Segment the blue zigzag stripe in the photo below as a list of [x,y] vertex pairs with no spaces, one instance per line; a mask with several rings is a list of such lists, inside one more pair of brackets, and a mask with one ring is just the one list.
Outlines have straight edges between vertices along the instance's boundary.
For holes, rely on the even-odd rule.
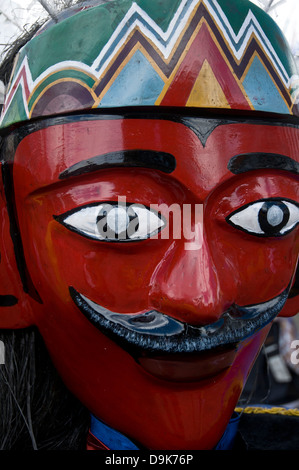
[[[95,70],[99,71],[106,60],[108,60],[117,46],[132,26],[137,19],[156,39],[162,46],[166,47],[171,41],[181,23],[193,2],[194,4],[194,0],[186,0],[181,12],[178,17],[176,22],[169,35],[165,40],[159,32],[152,27],[144,17],[140,15],[138,11],[134,12],[131,17],[127,20],[119,33],[111,44],[105,55],[103,57],[98,65]],[[132,5],[136,5],[135,3]]]

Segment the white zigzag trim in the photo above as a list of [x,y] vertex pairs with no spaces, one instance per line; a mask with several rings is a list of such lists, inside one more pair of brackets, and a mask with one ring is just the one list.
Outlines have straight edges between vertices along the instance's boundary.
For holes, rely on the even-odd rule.
[[[15,95],[18,88],[21,87],[22,93],[23,102],[27,118],[29,118],[29,112],[25,92],[25,88],[24,79],[22,75],[20,79],[19,78],[23,68],[27,79],[28,90],[32,90],[32,77],[28,62],[27,56],[26,55],[22,62],[18,73],[14,79],[11,84],[10,89],[6,91],[5,103],[5,107],[2,112],[0,123],[1,124],[11,101]],[[14,89],[15,84],[19,79],[19,83],[16,88],[16,89],[10,98],[10,100],[6,103],[7,96],[11,95],[9,91]]]
[[[95,81],[97,79],[92,68],[84,63],[77,61],[64,61],[49,67],[40,75],[33,81],[31,72],[29,67],[28,60],[27,56],[25,56],[19,68],[19,72],[11,83],[10,88],[6,93],[6,97],[9,96],[9,90],[13,89],[23,69],[25,69],[25,74],[27,79],[27,83],[30,94],[31,94],[35,87],[49,75],[54,72],[57,72],[65,68],[69,69],[74,68],[78,69],[87,73],[94,76]],[[9,103],[15,94],[19,86],[23,87],[22,88],[22,93],[27,117],[29,117],[29,112],[27,104],[27,100],[25,95],[25,91],[24,80],[21,76],[20,83],[7,104],[6,102],[6,109],[9,105]]]
[[[198,0],[193,0],[185,14],[183,20],[179,21],[179,18],[184,8],[188,2],[188,0],[181,1],[181,3],[173,18],[165,32],[153,21],[151,17],[134,2],[123,19],[118,26],[109,40],[91,66],[94,70],[98,68],[105,55],[123,29],[127,28],[126,24],[134,14],[138,14],[139,17],[152,28],[161,39],[160,41],[149,29],[146,25],[137,18],[127,30],[113,50],[113,55],[115,55],[125,42],[130,33],[138,26],[144,35],[152,41],[159,50],[165,59],[167,59],[172,51],[176,41],[187,23],[189,18],[197,4],[199,3]],[[111,60],[112,53],[99,70],[99,74],[100,76],[108,64]],[[161,40],[167,43],[166,46],[162,44]],[[173,33],[173,36],[170,41],[169,39]]]
[[[134,28],[139,27],[144,35],[152,41],[166,60],[169,57],[177,40],[187,23],[190,16],[196,7],[200,2],[195,0],[191,3],[182,20],[178,21],[181,13],[186,5],[188,0],[184,0],[180,5],[169,26],[165,32],[134,2],[124,18],[119,25],[99,55],[93,63],[92,68],[96,69],[99,65],[107,52],[119,35],[133,15],[136,14],[155,31],[157,35],[161,40],[159,40],[140,19],[136,19],[123,36],[122,38],[114,48],[113,52],[100,68],[99,75],[101,75],[111,60],[111,56],[116,54],[125,42],[127,38]],[[289,88],[291,79],[278,56],[271,43],[263,31],[258,21],[250,9],[237,35],[232,28],[227,17],[216,0],[202,0],[213,18],[224,35],[231,49],[237,60],[241,59],[253,33],[264,47],[266,53],[276,69],[281,79],[287,88]],[[164,46],[161,41],[169,42]],[[229,35],[223,26],[223,23],[229,32]],[[241,40],[242,41],[241,47],[237,48]],[[247,32],[243,40],[241,39],[245,32]],[[172,33],[176,28],[175,34]],[[172,34],[174,36],[169,40]]]
[[[144,35],[153,41],[165,58],[167,58],[171,52],[178,37],[188,21],[191,14],[199,0],[193,0],[184,16],[184,20],[178,23],[178,19],[189,0],[183,0],[170,23],[166,33],[134,2],[125,16],[116,29],[111,37],[91,66],[78,61],[63,61],[48,68],[33,81],[28,62],[27,55],[24,59],[19,68],[19,72],[10,86],[11,91],[18,79],[19,75],[23,68],[25,69],[29,91],[32,92],[36,85],[43,80],[50,74],[64,68],[78,68],[93,76],[97,79],[103,72],[111,60],[111,56],[114,56],[122,46],[133,29],[139,26]],[[118,43],[109,57],[101,67],[99,71],[96,70],[101,61],[128,21],[136,12],[156,33],[165,42],[170,42],[165,46],[159,41],[155,37],[148,28],[146,28],[140,20],[136,19],[126,33]],[[24,84],[22,78],[19,84],[22,88],[22,93],[27,117],[29,117],[27,102],[24,91]],[[4,118],[5,113],[10,104],[8,102],[1,117],[1,123]],[[168,39],[176,28],[177,28],[175,33],[171,41]]]
[[[11,91],[24,67],[30,93],[31,93],[35,86],[50,74],[64,68],[76,68],[82,70],[98,79],[104,71],[111,60],[117,53],[123,45],[132,31],[138,26],[143,34],[154,43],[165,59],[169,57],[178,38],[185,27],[190,17],[196,6],[200,4],[200,0],[183,0],[177,10],[165,33],[145,11],[134,2],[100,53],[91,66],[78,61],[65,61],[52,65],[33,81],[28,62],[27,55],[23,60],[18,73],[11,85],[10,89]],[[237,60],[240,60],[248,44],[252,33],[256,36],[263,45],[268,56],[275,67],[284,84],[288,88],[298,79],[297,75],[289,76],[269,40],[263,31],[258,21],[250,9],[237,35],[235,34],[225,14],[216,0],[202,0],[213,18],[224,35],[229,45]],[[24,90],[24,82],[22,77],[19,84],[22,88],[22,92],[26,114],[29,118],[29,113]],[[127,28],[127,23],[136,13],[139,18],[135,19],[131,26]],[[110,48],[112,52],[102,65],[98,68]],[[113,44],[124,29],[126,31],[114,47]],[[241,40],[247,28],[247,32],[240,48],[236,47]],[[190,4],[180,21],[180,17],[189,1]],[[1,119],[2,121],[9,104],[8,102]],[[151,33],[150,27],[156,34]],[[165,46],[162,41],[167,44]]]
[[[240,60],[248,44],[251,34],[254,33],[263,45],[272,63],[276,63],[276,69],[286,87],[289,88],[291,79],[278,56],[271,43],[265,34],[256,18],[250,9],[248,13],[237,35],[236,35],[223,11],[217,1],[218,0],[203,0],[206,6],[218,24],[230,46],[236,58]],[[254,24],[249,27],[242,45],[238,51],[235,46],[239,43],[241,38],[251,21]],[[230,34],[229,36],[222,26],[221,28],[221,22],[217,21],[217,16],[220,16]]]

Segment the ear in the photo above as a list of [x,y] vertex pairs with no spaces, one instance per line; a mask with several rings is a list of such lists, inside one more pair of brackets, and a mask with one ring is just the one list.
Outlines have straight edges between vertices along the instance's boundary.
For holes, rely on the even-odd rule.
[[9,329],[23,328],[32,325],[32,312],[30,304],[32,301],[29,295],[25,292],[17,264],[15,254],[15,248],[13,238],[13,228],[10,221],[3,187],[2,168],[2,164],[0,164],[0,211],[1,215],[0,226],[1,230],[0,235],[0,328]]
[[299,311],[299,263],[298,263],[293,282],[292,287],[290,291],[289,296],[284,307],[279,315],[281,317],[290,317],[296,315]]

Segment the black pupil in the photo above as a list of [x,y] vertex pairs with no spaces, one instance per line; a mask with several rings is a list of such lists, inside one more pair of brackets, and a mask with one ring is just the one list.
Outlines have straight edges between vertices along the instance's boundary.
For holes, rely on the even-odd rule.
[[[139,219],[137,215],[131,207],[127,212],[128,218],[128,222],[127,226],[124,231],[120,232],[108,226],[107,221],[103,227],[103,233],[109,238],[118,240],[119,239],[125,239],[130,238],[127,228],[130,226],[131,231],[137,232],[139,228]],[[111,206],[107,211],[105,208],[97,218],[96,223],[104,219],[106,222]],[[112,208],[117,210],[117,206],[112,206]],[[130,225],[133,220],[135,224]],[[117,230],[117,221],[115,227]],[[115,212],[116,217],[118,212]]]
[[289,219],[290,215],[288,207],[284,203],[279,201],[273,202],[268,202],[264,203],[259,212],[258,217],[259,223],[261,228],[265,233],[266,235],[271,236],[280,235],[281,230],[287,223]]

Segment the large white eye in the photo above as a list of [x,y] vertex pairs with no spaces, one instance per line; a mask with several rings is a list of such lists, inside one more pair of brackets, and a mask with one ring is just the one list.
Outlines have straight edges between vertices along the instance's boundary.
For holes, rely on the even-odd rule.
[[141,241],[155,235],[165,226],[166,222],[159,213],[140,204],[120,204],[116,202],[111,202],[107,203],[100,203],[88,205],[72,211],[54,218],[71,230],[89,238],[96,240],[113,242],[132,241]]
[[234,226],[236,228],[254,235],[267,237],[282,236],[294,229],[299,222],[299,206],[296,202],[279,199],[267,199],[254,202],[242,207],[226,218],[227,222]]

